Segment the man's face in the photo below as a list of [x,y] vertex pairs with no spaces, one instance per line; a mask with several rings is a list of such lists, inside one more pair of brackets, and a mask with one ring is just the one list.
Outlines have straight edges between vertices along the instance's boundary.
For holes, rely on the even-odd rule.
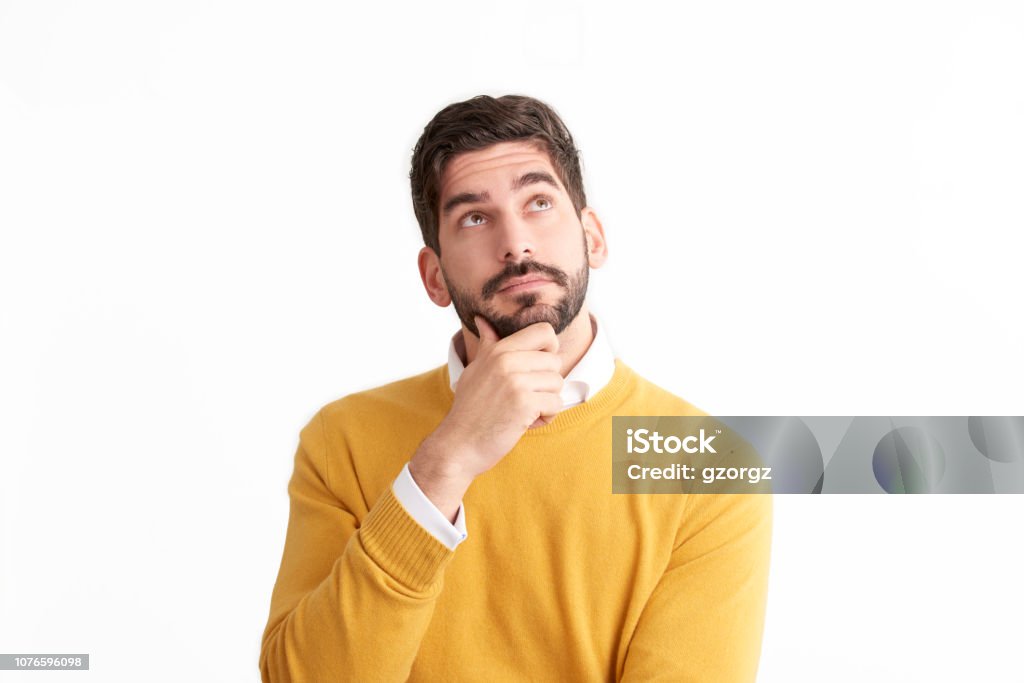
[[588,253],[585,230],[545,151],[528,142],[508,142],[456,156],[448,163],[441,181],[439,208],[440,269],[457,314],[468,330],[479,335],[472,316],[481,314],[503,338],[535,322],[548,321],[559,334],[575,319],[583,304],[588,284]]

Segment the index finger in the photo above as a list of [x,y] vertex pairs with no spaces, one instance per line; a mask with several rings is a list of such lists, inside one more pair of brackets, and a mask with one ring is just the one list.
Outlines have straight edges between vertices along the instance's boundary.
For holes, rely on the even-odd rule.
[[559,341],[551,324],[545,320],[532,324],[506,337],[499,342],[495,346],[508,351],[525,351],[536,350],[557,352],[559,348]]

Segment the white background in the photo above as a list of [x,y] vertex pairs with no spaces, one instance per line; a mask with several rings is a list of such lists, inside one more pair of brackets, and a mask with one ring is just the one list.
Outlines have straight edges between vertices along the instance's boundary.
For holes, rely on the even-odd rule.
[[[429,303],[415,269],[418,235],[407,180],[410,152],[425,123],[442,105],[476,94],[526,93],[548,101],[563,115],[583,152],[588,194],[604,223],[612,254],[606,267],[592,273],[591,299],[619,356],[639,372],[709,412],[724,415],[1021,415],[1024,201],[1024,11],[1014,2],[701,3],[672,8],[664,3],[409,3],[125,2],[0,2],[0,653],[89,652],[91,671],[24,674],[25,680],[257,681],[258,651],[288,521],[286,487],[299,430],[323,402],[442,364],[456,316]],[[1024,681],[1019,653],[1024,603],[1021,496],[778,496],[761,681]]]

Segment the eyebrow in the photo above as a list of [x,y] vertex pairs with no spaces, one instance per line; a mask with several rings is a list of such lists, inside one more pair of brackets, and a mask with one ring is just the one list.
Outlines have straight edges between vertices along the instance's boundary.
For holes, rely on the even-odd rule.
[[[442,216],[447,216],[460,205],[482,203],[490,200],[490,194],[485,191],[480,193],[470,192],[459,193],[447,200],[442,208]],[[541,183],[548,184],[557,190],[561,189],[554,177],[549,173],[542,171],[530,171],[516,178],[511,185],[512,191],[517,191],[529,185]]]

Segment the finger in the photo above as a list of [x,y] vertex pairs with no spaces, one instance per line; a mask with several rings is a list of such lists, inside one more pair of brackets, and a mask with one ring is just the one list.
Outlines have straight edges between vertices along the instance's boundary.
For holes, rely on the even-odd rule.
[[498,335],[488,321],[483,316],[475,315],[474,321],[478,331],[478,336],[481,348],[491,345],[499,341]]
[[539,411],[539,417],[552,419],[560,413],[563,407],[563,402],[559,394],[544,392],[535,392],[534,397],[536,402],[534,404]]
[[507,351],[501,354],[503,370],[509,373],[522,373],[547,372],[560,373],[562,362],[558,355],[545,351]]
[[559,394],[564,386],[564,379],[559,372],[528,372],[517,375],[516,381],[531,391],[540,392],[546,392],[554,394]]
[[559,346],[559,341],[550,323],[543,321],[528,326],[516,332],[502,340],[503,350],[537,350],[557,353]]

